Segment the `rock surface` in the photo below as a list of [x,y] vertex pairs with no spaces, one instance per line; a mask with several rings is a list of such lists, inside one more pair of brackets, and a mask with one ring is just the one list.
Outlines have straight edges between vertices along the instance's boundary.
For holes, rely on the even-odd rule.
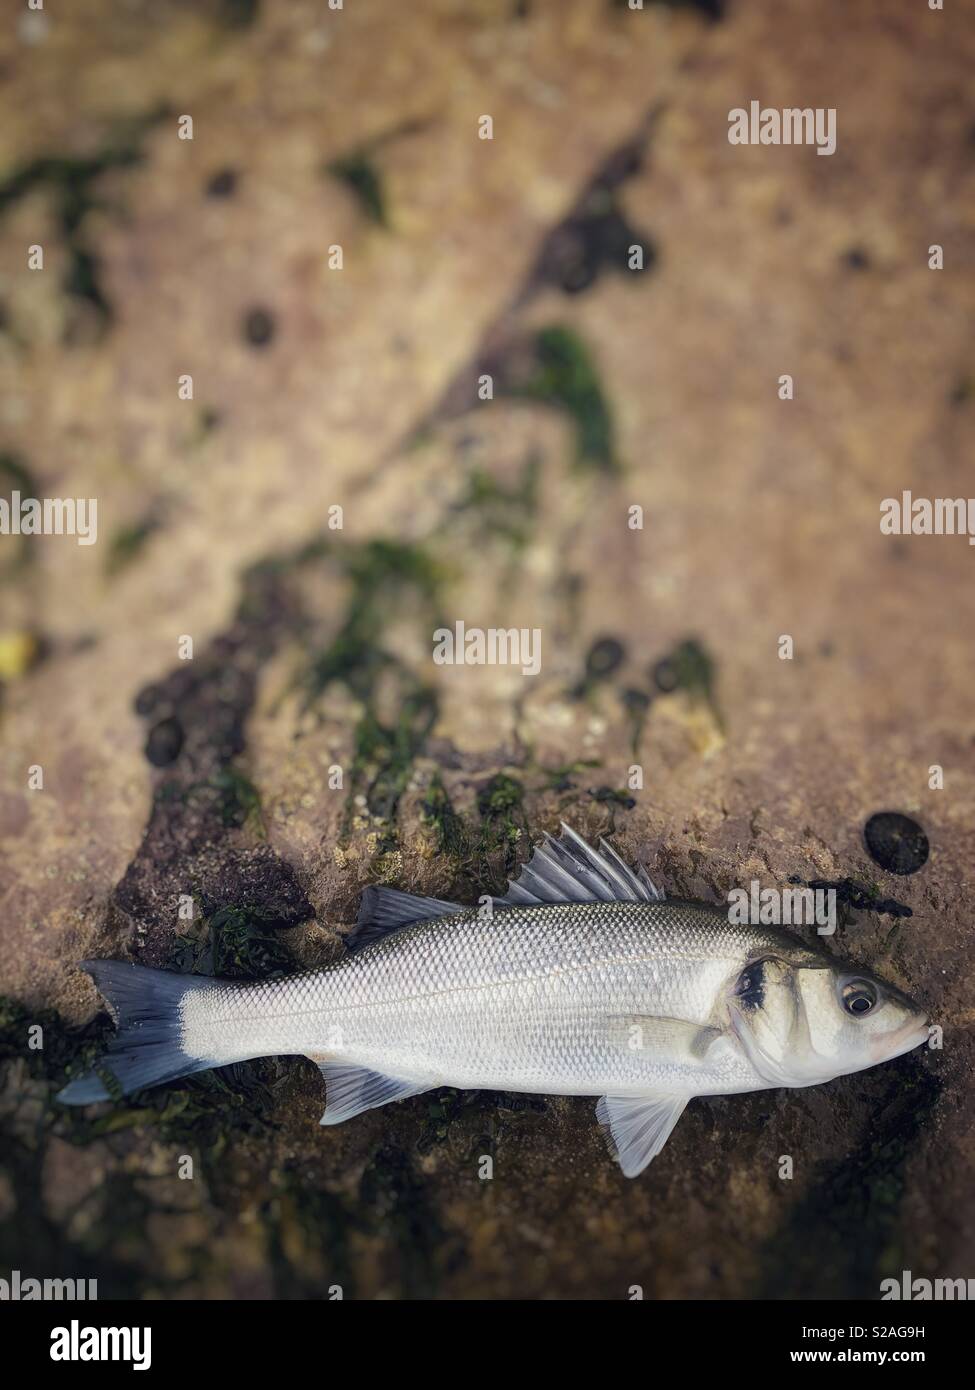
[[[963,537],[881,536],[883,497],[968,495],[974,293],[972,29],[905,0],[625,6],[602,0],[426,0],[421,4],[130,3],[88,2],[24,21],[0,39],[0,494],[97,497],[99,541],[0,539],[0,923],[1,929],[0,1266],[100,1277],[100,1293],[210,1296],[513,1297],[874,1297],[885,1275],[968,1276],[975,1247],[971,898],[975,806],[971,552]],[[245,975],[330,959],[368,881],[472,901],[504,880],[559,818],[648,862],[668,892],[720,903],[736,885],[852,881],[837,947],[921,998],[944,1029],[944,1046],[817,1089],[694,1101],[659,1160],[631,1184],[607,1157],[588,1100],[434,1093],[321,1130],[322,1082],[309,1062],[284,1058],[227,1070],[79,1116],[51,1104],[67,1067],[107,1026],[78,960],[97,954]],[[755,98],[770,106],[836,107],[838,150],[729,145],[728,111]],[[431,632],[461,617],[469,625],[540,628],[542,669],[434,666]],[[916,874],[889,873],[868,855],[864,823],[892,810],[922,825],[931,853]],[[24,269],[32,244],[44,245],[43,273]],[[928,269],[930,244],[945,245],[945,270]],[[481,374],[494,377],[495,399],[476,400]]]

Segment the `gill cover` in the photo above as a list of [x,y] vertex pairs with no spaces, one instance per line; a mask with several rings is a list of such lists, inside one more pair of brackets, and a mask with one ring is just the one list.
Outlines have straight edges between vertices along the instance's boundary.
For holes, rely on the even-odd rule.
[[799,969],[828,968],[821,964],[797,967],[776,956],[766,956],[749,963],[738,979],[730,1003],[731,1025],[751,1064],[769,1087],[798,1087],[816,1084],[832,1074],[831,1070],[811,1065],[817,1056],[813,1048],[797,979]]

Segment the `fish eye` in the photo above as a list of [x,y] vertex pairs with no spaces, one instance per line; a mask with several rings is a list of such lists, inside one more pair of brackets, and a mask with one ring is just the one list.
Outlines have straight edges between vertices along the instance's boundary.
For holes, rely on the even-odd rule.
[[758,961],[745,969],[740,975],[735,990],[736,997],[740,1000],[743,1007],[753,1009],[761,1007],[764,1001],[764,961]]
[[876,992],[869,982],[862,980],[855,980],[844,986],[842,993],[843,1004],[847,1012],[857,1017],[863,1017],[873,1009],[877,1002]]

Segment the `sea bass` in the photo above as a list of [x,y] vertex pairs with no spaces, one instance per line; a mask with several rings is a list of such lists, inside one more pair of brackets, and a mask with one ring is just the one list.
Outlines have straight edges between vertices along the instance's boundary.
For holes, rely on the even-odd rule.
[[197,1071],[261,1056],[304,1053],[320,1066],[327,1086],[323,1125],[441,1086],[601,1097],[596,1110],[627,1177],[638,1175],[662,1148],[691,1097],[814,1085],[901,1055],[927,1040],[925,1013],[895,987],[777,928],[736,925],[713,906],[665,899],[642,867],[633,872],[604,840],[596,851],[563,823],[561,838],[547,837],[490,912],[380,887],[368,887],[344,957],[327,967],[269,981],[244,983],[174,974],[116,961],[85,962],[119,1027],[102,1063],[59,1093],[65,1103],[84,1104],[149,1087]]

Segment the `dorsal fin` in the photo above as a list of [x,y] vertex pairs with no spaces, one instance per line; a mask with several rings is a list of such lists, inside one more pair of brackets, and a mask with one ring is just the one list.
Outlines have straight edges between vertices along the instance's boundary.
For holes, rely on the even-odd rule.
[[390,888],[371,885],[363,890],[356,926],[344,939],[348,950],[359,950],[384,936],[416,922],[464,912],[464,906],[444,900],[414,895]]
[[509,881],[508,893],[494,901],[500,905],[603,901],[662,901],[665,895],[654,885],[642,865],[634,873],[605,840],[601,838],[598,852],[590,846],[563,821],[559,840],[546,833],[544,845],[538,845],[516,879]]

